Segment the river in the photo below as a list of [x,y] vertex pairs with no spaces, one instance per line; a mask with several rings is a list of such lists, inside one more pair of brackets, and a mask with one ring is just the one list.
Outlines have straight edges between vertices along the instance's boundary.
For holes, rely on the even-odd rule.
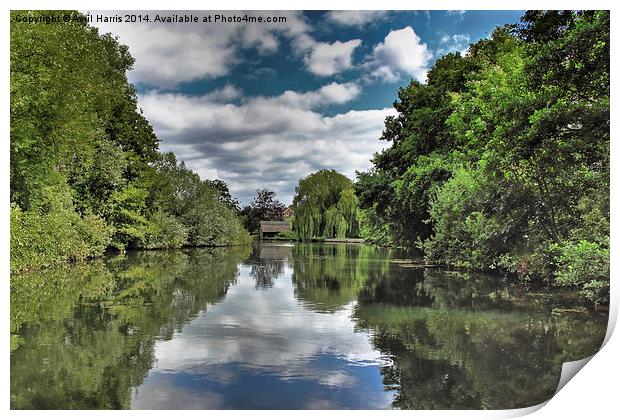
[[550,399],[557,386],[563,361],[587,358],[599,349],[606,331],[607,315],[588,311],[573,291],[527,289],[499,276],[419,267],[412,259],[398,251],[358,244],[321,244],[263,243],[250,247],[137,252],[65,267],[11,276],[11,408],[16,409],[390,409],[495,409],[528,407]]

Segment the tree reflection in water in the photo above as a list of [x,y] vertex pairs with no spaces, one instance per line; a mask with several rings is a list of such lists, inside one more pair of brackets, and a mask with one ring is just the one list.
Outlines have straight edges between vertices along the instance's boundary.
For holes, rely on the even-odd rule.
[[[397,251],[362,245],[263,243],[251,253],[249,248],[200,249],[187,252],[145,252],[53,270],[28,273],[11,277],[11,408],[131,408],[133,392],[142,390],[142,402],[154,401],[153,392],[191,375],[188,385],[202,407],[210,408],[206,394],[235,407],[257,392],[250,384],[260,383],[296,398],[285,407],[380,407],[410,409],[485,408],[514,408],[534,405],[551,397],[558,383],[562,362],[588,357],[600,348],[606,329],[606,316],[578,309],[581,304],[572,292],[527,291],[498,276],[418,268]],[[173,368],[183,355],[190,363],[201,363],[201,375],[184,365],[182,371],[160,370],[145,389],[147,374],[153,373],[157,344],[166,349],[159,364]],[[283,401],[277,399],[257,401],[265,408],[282,408]],[[286,359],[286,369],[276,364]]]
[[156,339],[169,339],[209,303],[217,302],[224,296],[236,277],[238,263],[249,254],[249,248],[200,249],[185,253],[179,251],[163,252],[143,252],[113,259],[105,264],[101,261],[54,270],[23,274],[11,277],[11,328],[13,353],[11,359],[11,408],[18,409],[129,408],[132,389],[140,385],[154,362],[153,350]]
[[374,345],[393,362],[381,368],[386,388],[397,391],[394,407],[404,409],[456,409],[485,408],[496,409],[519,408],[541,403],[552,397],[558,383],[563,362],[588,357],[599,349],[605,334],[606,320],[603,315],[588,313],[552,313],[553,308],[559,305],[575,306],[579,303],[569,297],[562,299],[546,293],[528,293],[505,280],[482,274],[451,273],[440,270],[407,270],[395,265],[384,279],[369,282],[361,291],[355,314],[358,327],[372,332]]
[[264,242],[260,242],[251,259],[251,275],[255,280],[255,284],[257,289],[269,288],[273,287],[277,278],[283,275],[285,266],[288,264],[291,252],[291,248],[290,244],[271,244]]

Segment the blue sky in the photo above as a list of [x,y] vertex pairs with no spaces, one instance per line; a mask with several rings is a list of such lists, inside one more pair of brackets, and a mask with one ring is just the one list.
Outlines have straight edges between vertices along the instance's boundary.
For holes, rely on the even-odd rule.
[[[158,341],[155,348],[156,364],[132,398],[132,408],[232,409],[270,407],[320,409],[364,408],[368,409],[389,408],[395,393],[384,389],[380,367],[390,363],[371,343],[371,332],[357,327],[353,315],[355,295],[330,306],[330,310],[320,309],[312,298],[306,300],[292,277],[294,271],[285,264],[283,272],[273,278],[273,287],[258,289],[251,265],[242,264],[235,282],[228,290],[221,302],[210,304],[169,340]],[[284,259],[291,252],[289,247],[283,254]]]
[[[129,48],[136,61],[128,79],[138,87],[140,106],[161,140],[160,149],[172,151],[203,178],[222,178],[244,205],[251,200],[257,187],[273,189],[281,201],[290,204],[298,179],[322,168],[337,169],[353,179],[356,171],[369,169],[371,155],[388,145],[379,139],[385,117],[394,113],[392,106],[398,88],[413,79],[424,82],[426,73],[436,59],[448,52],[458,51],[465,55],[469,44],[489,35],[496,26],[518,22],[523,11],[330,11],[225,12],[226,15],[277,16],[286,18],[286,23],[257,23],[183,24],[127,23],[95,24],[103,32],[112,32]],[[216,12],[141,12],[150,16],[191,13],[203,17]]]

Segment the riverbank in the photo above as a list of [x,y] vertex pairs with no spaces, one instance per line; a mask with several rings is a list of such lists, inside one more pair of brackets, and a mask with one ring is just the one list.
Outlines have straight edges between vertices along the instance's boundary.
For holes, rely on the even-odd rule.
[[310,242],[333,243],[356,243],[361,244],[365,243],[365,238],[312,238],[307,241],[303,241],[298,239],[292,239],[288,237],[275,237],[273,238],[264,238],[260,241],[267,241],[265,242],[274,241],[278,241],[283,242],[287,241],[292,242]]

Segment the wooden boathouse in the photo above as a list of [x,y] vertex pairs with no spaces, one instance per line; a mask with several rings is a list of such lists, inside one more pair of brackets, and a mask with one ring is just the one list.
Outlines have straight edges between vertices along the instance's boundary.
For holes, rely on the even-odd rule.
[[286,232],[291,230],[289,223],[285,221],[261,221],[259,229],[259,239],[267,239],[275,237],[278,233],[282,232]]

